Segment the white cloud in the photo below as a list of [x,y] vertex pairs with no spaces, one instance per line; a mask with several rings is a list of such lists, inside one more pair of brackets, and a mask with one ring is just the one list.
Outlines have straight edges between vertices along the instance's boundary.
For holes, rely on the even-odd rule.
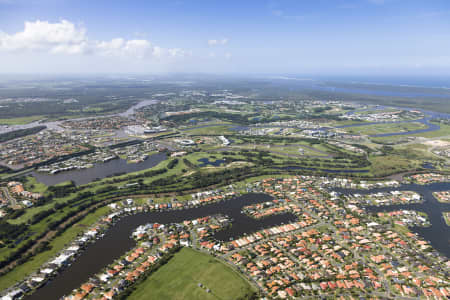
[[184,56],[186,52],[180,48],[166,49],[152,45],[147,39],[138,39],[126,40],[122,38],[116,38],[109,41],[94,41],[89,40],[86,34],[86,29],[82,26],[78,26],[66,20],[63,20],[57,23],[51,23],[39,20],[35,22],[25,22],[25,26],[23,31],[13,34],[8,34],[0,31],[0,50],[16,53],[20,51],[33,51],[47,52],[53,54],[67,54],[71,55],[82,54],[88,54],[105,56],[124,57],[129,57],[141,59],[151,57],[160,58],[165,56],[172,57],[180,57]]
[[92,46],[95,52],[102,55],[107,56],[112,56],[127,57],[129,56],[139,58],[144,58],[153,55],[154,49],[150,42],[146,40],[125,40],[121,38],[117,38],[110,41],[95,42]]
[[183,57],[187,56],[192,54],[189,52],[184,51],[183,49],[177,48],[171,48],[173,49],[168,49],[168,52],[171,57]]
[[85,36],[86,30],[82,27],[76,28],[74,24],[64,20],[59,23],[51,23],[39,20],[35,22],[25,22],[24,31],[11,35],[4,33],[0,33],[0,49],[13,51],[29,49],[30,50],[48,50],[53,51],[54,48],[71,48],[71,46],[83,44],[87,41],[86,34]]
[[50,50],[50,53],[57,54],[72,54],[70,55],[77,54],[86,54],[90,52],[89,47],[87,43],[85,42],[81,42],[83,43],[69,45],[67,44],[62,44],[53,46]]
[[231,59],[232,55],[232,54],[228,52],[226,53],[225,54],[225,58],[227,59]]
[[220,39],[212,39],[208,40],[208,45],[212,46],[221,45],[225,45],[227,44],[229,40],[227,38],[224,38]]
[[154,47],[153,48],[153,55],[158,58],[163,57],[164,55],[164,49],[160,47],[156,46]]

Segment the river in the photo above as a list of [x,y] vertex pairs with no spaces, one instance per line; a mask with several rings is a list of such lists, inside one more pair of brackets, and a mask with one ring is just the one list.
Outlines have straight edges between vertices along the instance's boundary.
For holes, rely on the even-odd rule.
[[[26,124],[5,126],[6,125],[0,125],[0,133],[4,133],[16,130],[30,128],[37,126],[47,126],[48,129],[59,130],[65,130],[59,125],[67,120],[57,121],[46,121],[38,120]],[[98,118],[104,118],[116,116],[126,117],[130,117],[140,108],[154,104],[158,102],[157,100],[143,100],[138,103],[132,106],[123,112],[109,115],[102,115],[86,117],[70,119],[72,121],[80,121]]]
[[140,213],[124,217],[109,229],[102,238],[89,246],[73,263],[50,282],[25,299],[47,300],[56,299],[68,294],[85,282],[92,276],[136,245],[135,241],[130,238],[132,231],[141,225],[148,223],[158,223],[162,224],[173,223],[178,223],[184,220],[188,220],[216,214],[225,214],[233,219],[232,227],[215,233],[215,238],[224,241],[241,236],[246,233],[250,233],[265,228],[294,221],[297,217],[292,214],[284,214],[276,215],[259,220],[251,218],[241,213],[242,206],[269,201],[274,198],[266,194],[252,193],[224,201],[195,208],[160,212]]
[[[394,121],[388,122],[369,122],[358,124],[353,124],[338,126],[335,128],[345,128],[362,126],[382,124],[386,124],[407,123],[416,122],[421,123],[427,126],[427,128],[415,130],[404,132],[398,132],[378,134],[370,135],[370,137],[383,137],[403,135],[407,135],[423,133],[427,132],[436,131],[440,129],[439,125],[431,123],[430,120],[437,118],[450,118],[450,114],[430,111],[419,109],[415,109],[421,112],[425,115],[423,118],[415,120]],[[379,106],[373,109],[369,109],[357,110],[360,111],[379,109],[394,108],[398,109],[411,110],[411,109],[399,107],[393,107]],[[346,113],[346,115],[350,115],[355,113],[358,111],[351,111]]]
[[[228,200],[195,208],[157,212],[141,213],[124,217],[107,231],[104,236],[86,249],[68,268],[64,270],[54,279],[25,299],[57,299],[69,293],[116,259],[135,246],[135,241],[129,237],[132,231],[140,225],[157,222],[163,224],[179,222],[215,214],[224,214],[233,219],[232,227],[215,233],[215,238],[222,241],[226,241],[261,229],[296,220],[296,216],[290,213],[271,216],[260,220],[251,218],[240,212],[243,206],[268,201],[274,198],[266,194],[258,193],[251,193]],[[450,211],[450,204],[438,202],[431,193],[435,191],[450,190],[450,183],[436,183],[424,186],[413,184],[409,184],[394,188],[379,188],[367,190],[358,190],[335,188],[335,191],[346,194],[353,193],[365,194],[369,193],[386,192],[394,190],[406,190],[418,192],[425,199],[423,204],[409,204],[374,207],[366,207],[367,212],[389,211],[403,209],[416,210],[426,212],[432,225],[426,228],[420,227],[414,227],[410,229],[417,233],[430,242],[433,247],[450,258],[449,229],[442,217],[442,211]]]
[[430,120],[433,118],[430,116],[415,120],[398,121],[382,122],[369,122],[357,124],[353,124],[338,126],[335,128],[344,128],[364,126],[372,125],[385,124],[409,123],[415,122],[421,123],[427,126],[427,128],[402,132],[385,133],[381,134],[374,134],[369,137],[383,137],[403,135],[409,135],[423,133],[427,132],[436,131],[440,129],[439,125],[431,123]]
[[120,173],[126,173],[135,172],[154,167],[167,158],[166,153],[158,153],[148,157],[147,159],[142,162],[136,163],[127,163],[127,161],[123,159],[114,159],[104,163],[96,163],[92,168],[84,169],[78,169],[52,174],[34,171],[30,174],[36,178],[36,180],[49,186],[68,181],[73,180],[76,185],[80,185],[89,183],[97,179],[100,179]]

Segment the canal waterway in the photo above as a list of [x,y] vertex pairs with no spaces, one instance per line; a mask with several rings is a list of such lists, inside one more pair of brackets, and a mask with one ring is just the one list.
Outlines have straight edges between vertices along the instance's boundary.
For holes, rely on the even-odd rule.
[[383,137],[403,135],[407,135],[423,133],[428,132],[440,130],[440,126],[429,121],[433,118],[431,117],[423,117],[425,118],[414,120],[397,121],[385,122],[369,122],[357,124],[353,124],[338,126],[335,128],[343,128],[356,127],[372,125],[387,124],[410,123],[414,122],[423,124],[427,126],[427,128],[421,129],[402,132],[385,133],[381,134],[374,134],[369,137]]
[[[57,299],[70,293],[91,277],[116,259],[135,246],[134,240],[130,238],[132,231],[139,226],[148,223],[178,223],[184,220],[188,220],[215,214],[224,214],[233,219],[232,227],[217,232],[214,237],[219,240],[226,241],[265,228],[295,221],[297,216],[289,213],[271,216],[266,218],[257,220],[249,217],[241,212],[243,206],[269,201],[274,198],[266,194],[258,193],[250,193],[239,197],[195,208],[157,212],[140,213],[124,217],[110,228],[101,239],[90,245],[68,268],[64,270],[54,279],[25,299]],[[334,191],[346,194],[363,194],[401,190],[415,191],[423,197],[424,202],[420,204],[409,204],[385,206],[374,206],[366,207],[367,211],[373,213],[380,211],[390,211],[402,209],[423,211],[427,214],[431,223],[431,227],[412,227],[411,230],[430,242],[432,246],[446,256],[450,258],[449,229],[442,217],[442,211],[450,211],[450,204],[438,202],[431,193],[435,191],[450,190],[450,183],[437,183],[424,186],[413,184],[409,184],[393,188],[378,188],[367,190],[334,188]]]
[[216,232],[214,237],[219,240],[225,241],[242,236],[246,233],[252,233],[264,228],[295,221],[297,216],[290,214],[281,214],[258,220],[249,217],[241,213],[242,207],[248,205],[272,200],[273,198],[266,194],[251,193],[228,200],[195,208],[157,212],[141,213],[124,217],[110,228],[101,239],[90,245],[73,263],[50,282],[25,299],[31,300],[58,299],[69,294],[95,274],[136,245],[135,241],[129,237],[138,226],[150,223],[158,223],[163,224],[180,222],[216,214],[224,214],[233,219],[232,227]]
[[[416,130],[412,130],[403,132],[397,132],[377,134],[369,135],[371,137],[383,137],[404,135],[408,135],[417,134],[435,131],[440,130],[440,125],[429,122],[433,119],[438,118],[450,118],[450,114],[441,113],[429,112],[431,111],[418,110],[426,114],[426,116],[420,119],[412,120],[395,121],[379,122],[365,122],[356,124],[352,124],[337,126],[334,128],[345,128],[365,126],[371,125],[390,124],[412,123],[414,122],[423,124],[428,127]],[[248,130],[251,128],[268,128],[272,127],[279,128],[297,128],[294,126],[286,126],[268,125],[266,126],[260,125],[256,126],[235,126],[228,129],[234,131],[239,131]],[[304,129],[328,131],[334,127],[322,127],[320,128],[302,128]],[[346,114],[349,115],[353,114],[355,112],[350,112]]]
[[450,258],[450,227],[446,225],[442,212],[450,211],[450,203],[441,203],[433,196],[433,192],[450,190],[450,183],[436,183],[428,185],[407,184],[396,188],[379,188],[367,190],[353,189],[334,189],[334,191],[346,194],[360,194],[362,195],[381,192],[388,192],[393,190],[406,191],[415,191],[423,197],[423,203],[415,204],[402,204],[383,206],[368,206],[364,208],[371,213],[395,211],[398,210],[411,210],[420,211],[426,213],[431,224],[431,227],[411,227],[410,230],[416,233],[426,240],[428,240],[433,247],[434,248],[446,256]]
[[[362,126],[382,124],[386,124],[407,123],[416,122],[421,123],[427,126],[427,128],[402,132],[387,133],[370,135],[370,137],[383,137],[403,135],[407,135],[423,133],[435,131],[439,130],[440,126],[436,124],[429,122],[433,119],[442,118],[450,119],[450,114],[419,109],[415,109],[421,112],[425,115],[423,118],[415,120],[394,121],[388,122],[369,122],[357,124],[353,124],[338,126],[335,128],[345,128]],[[372,110],[376,109],[379,110],[383,109],[392,108],[409,110],[411,109],[399,107],[394,107],[378,106],[377,108],[365,110]],[[365,111],[363,110],[359,110],[355,111],[351,111],[346,113],[348,115],[354,114],[359,111]]]
[[[0,133],[3,133],[21,129],[25,129],[37,126],[45,126],[49,129],[60,130],[64,129],[59,125],[64,122],[64,120],[60,121],[53,121],[37,120],[39,121],[34,121],[27,124],[16,125],[12,125],[8,126],[0,125]],[[146,106],[152,105],[158,102],[158,100],[152,100],[143,100],[127,109],[126,111],[119,113],[108,115],[103,115],[86,117],[70,119],[72,121],[81,121],[98,118],[104,118],[117,116],[126,117],[130,117],[139,109]]]
[[100,179],[117,174],[121,174],[139,171],[154,167],[161,162],[168,158],[165,153],[158,153],[148,157],[146,160],[138,163],[127,163],[127,161],[123,159],[114,159],[104,163],[96,163],[92,168],[82,169],[76,169],[68,171],[65,171],[54,174],[34,171],[31,173],[36,179],[38,181],[47,185],[47,186],[54,185],[67,181],[73,180],[76,185],[80,185],[89,183],[97,179]]

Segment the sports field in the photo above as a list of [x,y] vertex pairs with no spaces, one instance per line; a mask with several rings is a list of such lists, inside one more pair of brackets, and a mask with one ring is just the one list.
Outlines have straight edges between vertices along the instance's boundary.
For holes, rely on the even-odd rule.
[[127,298],[131,300],[169,299],[173,300],[180,299],[200,300],[217,299],[247,299],[249,295],[253,292],[252,287],[232,269],[211,256],[189,248],[182,248],[168,263],[149,276],[144,282],[137,286],[136,290]]

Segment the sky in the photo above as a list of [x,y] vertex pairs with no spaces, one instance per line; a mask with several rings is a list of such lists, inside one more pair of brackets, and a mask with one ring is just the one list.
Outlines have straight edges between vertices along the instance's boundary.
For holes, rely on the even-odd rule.
[[450,1],[444,0],[232,0],[163,0],[159,1],[113,0],[0,0],[0,73],[205,73],[256,74],[381,75],[450,75]]

